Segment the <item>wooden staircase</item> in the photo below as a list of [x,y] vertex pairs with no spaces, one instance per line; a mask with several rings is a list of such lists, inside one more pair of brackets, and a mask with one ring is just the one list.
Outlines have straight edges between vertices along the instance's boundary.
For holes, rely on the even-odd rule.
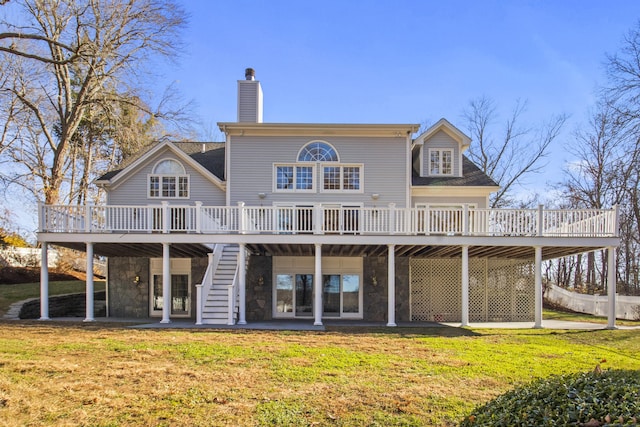
[[[238,264],[238,255],[239,249],[238,245],[227,244],[222,246],[222,252],[214,272],[210,289],[206,297],[202,313],[202,324],[229,324],[229,287],[233,285],[234,279],[236,275]],[[233,319],[233,324],[235,324],[237,317],[237,301],[236,301]]]

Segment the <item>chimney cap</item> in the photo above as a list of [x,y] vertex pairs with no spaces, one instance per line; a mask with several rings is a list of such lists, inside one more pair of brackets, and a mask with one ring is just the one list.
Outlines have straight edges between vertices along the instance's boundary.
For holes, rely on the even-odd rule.
[[252,68],[246,68],[245,71],[245,79],[248,80],[255,80],[255,70]]

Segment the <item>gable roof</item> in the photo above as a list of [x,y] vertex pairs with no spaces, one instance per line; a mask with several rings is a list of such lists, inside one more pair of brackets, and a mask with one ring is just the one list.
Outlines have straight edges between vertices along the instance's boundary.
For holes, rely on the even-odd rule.
[[[497,183],[464,155],[462,155],[462,177],[448,176],[431,176],[421,177],[416,169],[412,167],[412,186],[462,186],[485,187],[500,187]],[[415,157],[418,150],[414,150],[413,156]]]
[[468,148],[472,139],[444,118],[441,118],[440,120],[430,127],[420,135],[414,139],[414,143],[418,145],[423,145],[425,141],[437,133],[442,130],[454,139],[459,142],[464,150]]
[[170,142],[166,141],[156,145],[151,149],[131,159],[123,168],[112,171],[106,173],[96,180],[96,184],[113,185],[123,180],[147,159],[165,148],[174,153],[176,156],[207,177],[217,185],[223,188],[224,178],[225,156],[225,143]]

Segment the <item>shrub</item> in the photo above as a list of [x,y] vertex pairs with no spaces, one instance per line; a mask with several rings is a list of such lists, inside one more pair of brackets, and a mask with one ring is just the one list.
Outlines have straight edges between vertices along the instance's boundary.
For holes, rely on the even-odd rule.
[[592,372],[568,374],[538,380],[530,384],[518,387],[477,408],[461,422],[461,426],[551,426],[566,425],[590,427],[607,426],[635,426],[640,420],[640,371],[624,370],[611,370],[601,371],[599,366]]

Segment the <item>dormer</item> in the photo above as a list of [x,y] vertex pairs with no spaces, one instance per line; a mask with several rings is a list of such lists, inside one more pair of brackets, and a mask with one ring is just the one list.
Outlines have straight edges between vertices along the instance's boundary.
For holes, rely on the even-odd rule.
[[463,165],[462,155],[470,146],[471,139],[465,134],[445,119],[443,118],[420,135],[414,141],[414,149],[419,150],[418,155],[414,157],[414,167],[418,172],[421,177],[462,177],[463,172],[462,163]]

